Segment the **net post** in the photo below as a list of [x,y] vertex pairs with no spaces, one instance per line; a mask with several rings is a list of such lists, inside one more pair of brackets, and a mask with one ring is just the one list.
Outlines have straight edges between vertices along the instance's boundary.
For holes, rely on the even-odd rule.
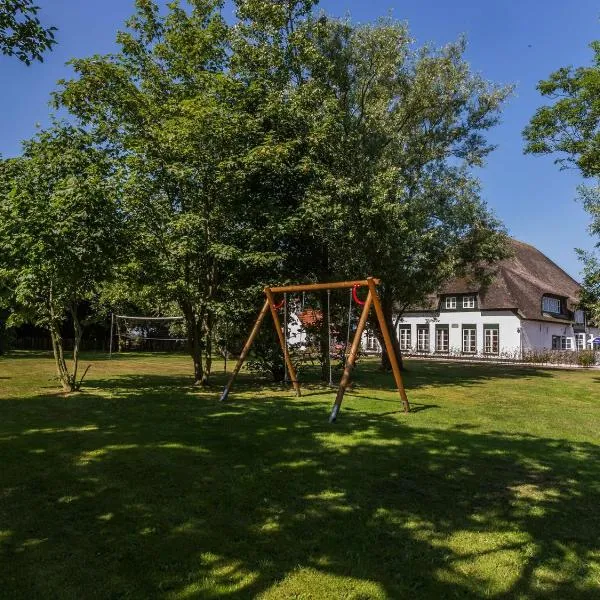
[[109,359],[112,359],[113,337],[113,332],[114,316],[114,312],[111,312],[110,337],[109,335]]

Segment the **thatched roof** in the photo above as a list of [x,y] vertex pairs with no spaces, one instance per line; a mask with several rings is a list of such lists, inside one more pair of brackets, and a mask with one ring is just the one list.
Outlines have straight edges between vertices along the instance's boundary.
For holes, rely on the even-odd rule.
[[[581,286],[563,270],[540,251],[528,244],[512,239],[510,243],[513,255],[495,265],[496,273],[490,284],[485,288],[473,281],[465,278],[454,278],[448,281],[440,291],[438,295],[478,293],[481,310],[514,310],[527,319],[561,322],[572,320],[571,314],[560,317],[549,314],[542,311],[542,296],[547,295],[556,296],[566,300],[567,311],[573,311],[576,307]],[[411,312],[422,310],[438,310],[437,298],[434,304],[428,303],[420,309],[412,308]]]

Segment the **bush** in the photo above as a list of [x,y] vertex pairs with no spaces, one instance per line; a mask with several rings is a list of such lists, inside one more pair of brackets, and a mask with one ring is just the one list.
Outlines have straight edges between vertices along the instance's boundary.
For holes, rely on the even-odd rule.
[[590,349],[588,350],[583,350],[577,353],[578,354],[577,359],[579,365],[583,367],[590,367],[596,365],[596,352]]
[[283,382],[285,373],[284,366],[284,359],[277,335],[272,327],[263,327],[254,342],[246,366],[249,371],[271,377],[274,382]]

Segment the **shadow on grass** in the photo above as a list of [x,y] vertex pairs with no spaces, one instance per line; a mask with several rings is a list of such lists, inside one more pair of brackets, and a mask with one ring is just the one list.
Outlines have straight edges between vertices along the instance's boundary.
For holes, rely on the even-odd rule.
[[[406,359],[404,363],[407,367],[402,376],[407,389],[413,389],[425,386],[436,387],[449,385],[470,386],[481,384],[493,379],[501,379],[514,380],[536,378],[552,379],[555,375],[551,370],[531,366],[465,363],[434,360],[430,361],[423,360],[413,361]],[[379,360],[370,358],[359,361],[351,376],[351,389],[368,388],[386,390],[393,390],[395,386],[392,372],[381,372]],[[342,373],[335,374],[333,388],[326,385],[319,377],[320,369],[316,367],[306,367],[299,379],[304,395],[308,396],[321,394],[328,389],[336,389]],[[245,380],[248,384],[252,379],[251,374],[246,374]]]
[[[159,358],[162,356],[170,358],[174,356],[180,356],[187,359],[188,355],[184,352],[133,352],[113,353],[112,359],[108,352],[99,352],[85,351],[80,356],[81,362],[92,361],[102,362],[111,360],[126,361],[135,361],[146,358]],[[43,359],[54,360],[52,351],[22,350],[11,350],[0,358],[13,359],[17,358],[22,359]],[[71,360],[71,351],[66,351],[67,360]]]
[[463,424],[449,430],[433,429],[352,408],[334,428],[324,421],[324,401],[270,397],[219,404],[212,395],[202,396],[177,389],[173,378],[151,378],[153,390],[129,388],[135,377],[114,381],[124,393],[114,400],[83,393],[68,400],[46,397],[0,402],[0,558],[0,587],[6,597],[117,598],[254,598],[262,594],[272,598],[306,597],[475,598],[597,598],[599,544],[597,510],[600,499],[600,448],[596,445],[497,433],[477,434]]

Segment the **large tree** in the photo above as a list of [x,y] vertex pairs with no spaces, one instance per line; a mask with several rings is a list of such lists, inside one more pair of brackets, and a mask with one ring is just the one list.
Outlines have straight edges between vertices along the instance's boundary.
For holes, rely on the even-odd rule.
[[[205,381],[215,320],[244,314],[248,304],[239,298],[256,299],[261,284],[294,279],[325,281],[348,276],[380,275],[386,278],[385,305],[390,320],[393,302],[417,301],[443,277],[462,263],[481,259],[484,245],[489,256],[497,254],[497,226],[481,202],[469,169],[481,162],[490,149],[481,134],[494,123],[507,90],[489,85],[471,73],[462,59],[462,44],[413,52],[406,28],[390,20],[364,27],[314,14],[314,0],[237,0],[237,21],[229,27],[222,18],[220,1],[193,0],[186,11],[174,2],[163,15],[151,0],[138,0],[136,13],[118,38],[121,48],[117,54],[73,61],[76,78],[62,84],[56,98],[118,156],[128,175],[123,204],[131,227],[131,260],[120,268],[132,285],[150,297],[177,304],[186,318],[196,381]],[[329,356],[325,334],[321,336],[324,374]],[[470,252],[461,250],[468,240]]]
[[[382,301],[389,328],[396,332],[393,314],[398,318],[406,307],[419,303],[436,290],[445,278],[464,270],[477,271],[482,262],[491,263],[505,255],[503,229],[482,202],[472,169],[481,165],[492,147],[482,134],[497,122],[500,109],[511,88],[492,85],[470,70],[463,58],[464,44],[462,40],[438,50],[427,46],[414,51],[406,25],[387,19],[372,25],[355,26],[334,21],[320,28],[322,53],[328,58],[326,72],[316,74],[323,79],[334,118],[320,120],[319,129],[331,128],[315,160],[321,173],[303,206],[308,217],[317,217],[313,231],[320,232],[331,265],[338,272],[348,265],[356,276],[369,272],[383,278]],[[315,206],[327,204],[329,211],[315,210]]]
[[38,18],[39,7],[31,0],[0,0],[0,52],[6,55],[15,56],[20,60],[28,65],[34,60],[43,61],[43,53],[51,49],[56,44],[54,33],[57,28],[44,26]]
[[[118,207],[118,180],[112,162],[105,151],[96,147],[87,132],[69,125],[57,125],[25,143],[23,157],[0,162],[0,288],[10,293],[10,324],[28,321],[47,329],[51,337],[58,377],[65,391],[79,390],[82,379],[78,374],[79,352],[83,332],[85,307],[98,293],[101,282],[110,276],[114,260],[119,250],[120,214]],[[72,367],[68,365],[62,329],[67,321],[73,325]]]
[[[594,54],[592,65],[584,67],[564,67],[551,74],[549,78],[539,82],[537,88],[544,97],[549,99],[551,103],[538,108],[530,122],[524,130],[525,152],[536,154],[557,154],[556,162],[562,168],[575,167],[587,178],[600,178],[600,40],[589,44]],[[600,322],[600,269],[598,257],[591,253],[580,252],[584,265],[584,292],[582,300],[586,308],[595,314],[596,320]],[[600,249],[600,195],[598,186],[582,186],[580,192],[585,207],[592,217],[590,233],[596,239],[595,247]]]
[[229,73],[228,28],[221,15],[222,2],[215,0],[192,0],[186,10],[173,1],[164,15],[156,4],[148,0],[137,0],[135,15],[127,22],[127,30],[118,34],[119,53],[71,61],[77,77],[63,83],[56,97],[57,103],[69,109],[98,139],[109,146],[126,170],[124,202],[131,238],[128,260],[120,269],[128,286],[163,305],[171,303],[177,306],[185,318],[196,384],[206,383],[210,372],[211,345],[216,318],[224,313],[223,303],[232,287],[239,289],[252,273],[275,261],[269,228],[277,199],[264,195],[265,183],[274,180],[265,165],[276,164],[280,157],[261,151],[262,123],[249,85]]

